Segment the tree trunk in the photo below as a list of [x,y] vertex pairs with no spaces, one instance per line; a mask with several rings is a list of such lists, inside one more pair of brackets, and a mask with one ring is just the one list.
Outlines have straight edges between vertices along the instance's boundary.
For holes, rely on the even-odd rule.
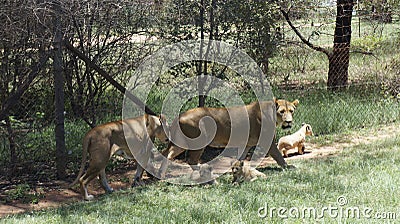
[[327,85],[329,89],[336,90],[340,89],[347,86],[348,82],[349,53],[350,48],[351,34],[351,23],[353,7],[353,0],[337,0],[337,9],[336,24],[334,38],[334,46],[332,54],[330,54],[329,59],[329,64],[328,81]]
[[[206,95],[203,94],[204,90],[204,84],[207,78],[201,75],[206,75],[207,69],[207,61],[205,61],[199,60],[197,70],[198,74],[198,107],[204,107],[205,105]],[[205,31],[204,27],[204,23],[205,5],[204,0],[201,0],[200,5],[200,23],[201,43],[200,50],[199,55],[200,53],[200,58],[202,58],[204,53],[203,50],[204,31]]]
[[55,129],[56,151],[55,155],[56,157],[56,165],[57,175],[58,179],[66,179],[66,172],[67,156],[65,142],[64,115],[65,106],[64,103],[64,79],[63,75],[62,54],[62,35],[60,14],[61,12],[59,2],[54,1],[54,13],[53,24],[54,28],[53,59],[54,86],[55,92]]
[[18,157],[16,149],[16,145],[14,137],[14,132],[12,128],[11,122],[8,116],[6,116],[5,120],[9,144],[10,162],[10,164],[11,172],[6,175],[6,176],[10,177],[14,174],[16,166],[18,159]]

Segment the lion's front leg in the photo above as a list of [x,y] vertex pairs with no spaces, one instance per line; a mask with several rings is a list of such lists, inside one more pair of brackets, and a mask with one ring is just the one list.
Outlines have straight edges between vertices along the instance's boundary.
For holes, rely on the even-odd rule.
[[[137,167],[135,176],[133,180],[132,187],[136,186],[140,186],[144,184],[142,178],[145,168],[148,168],[149,163],[152,152],[151,152],[153,145],[151,141],[147,141],[147,143],[143,150],[142,150],[140,154],[137,158],[136,163],[137,163]],[[154,170],[151,171],[154,173]]]
[[132,185],[132,187],[139,186],[145,185],[144,184],[142,178],[144,170],[144,168],[139,164],[137,164],[137,168],[136,172]]
[[273,142],[270,147],[268,154],[278,163],[278,165],[285,169],[288,168],[294,168],[294,166],[289,166],[284,159],[281,152],[278,149],[275,143]]
[[282,149],[282,153],[284,157],[284,158],[288,158],[288,149],[284,148]]
[[163,160],[159,169],[159,175],[160,179],[165,179],[166,172],[169,164],[169,161],[173,159],[185,151],[186,150],[172,144],[170,144],[168,148],[162,153],[165,158]]
[[191,150],[187,152],[188,158],[187,157],[187,162],[192,168],[193,170],[193,166],[197,166],[202,155],[204,151],[204,149],[199,149],[201,150]]
[[238,155],[238,160],[245,160],[249,151],[250,151],[251,147],[252,146],[246,146],[246,147],[241,155]]

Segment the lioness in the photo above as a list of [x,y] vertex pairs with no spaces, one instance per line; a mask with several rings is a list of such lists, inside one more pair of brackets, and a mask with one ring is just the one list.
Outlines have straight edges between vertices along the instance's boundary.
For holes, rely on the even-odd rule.
[[274,99],[276,107],[277,115],[277,120],[276,127],[281,126],[282,129],[287,129],[291,128],[293,119],[293,115],[296,108],[299,103],[299,99],[298,101],[297,99],[292,102],[291,102],[281,99],[280,100]]
[[[106,166],[109,160],[114,154],[118,154],[130,159],[135,159],[131,152],[140,152],[134,154],[141,156],[135,161],[142,161],[143,164],[137,163],[137,170],[134,179],[134,183],[140,182],[142,177],[143,172],[149,160],[151,153],[152,143],[156,137],[163,142],[168,142],[168,137],[164,130],[168,130],[166,119],[162,114],[160,117],[146,114],[135,118],[111,122],[98,126],[90,130],[85,136],[83,140],[83,147],[81,167],[78,175],[75,180],[70,186],[75,185],[79,179],[80,185],[81,193],[85,200],[89,200],[93,199],[93,195],[89,195],[87,191],[87,184],[93,179],[98,176],[102,186],[107,193],[114,191],[108,184],[105,171]],[[90,156],[89,165],[86,173],[82,176],[86,162],[88,152]],[[129,149],[128,143],[133,148]]]
[[[245,146],[244,151],[238,159],[244,160],[250,148],[265,140],[265,133],[275,133],[276,126],[280,126],[284,129],[290,128],[292,124],[294,111],[299,102],[298,99],[292,102],[274,99],[273,101],[257,101],[245,106],[228,108],[209,108],[205,107],[192,109],[180,115],[178,122],[174,122],[171,126],[171,140],[167,149],[163,151],[163,155],[167,157],[167,160],[163,160],[159,172],[159,176],[164,179],[169,159],[170,161],[187,149],[193,149],[189,151],[188,165],[197,165],[204,148],[195,151],[186,140],[182,140],[182,134],[192,139],[199,139],[204,131],[206,136],[207,134],[204,128],[208,126],[203,118],[212,118],[216,124],[215,133],[209,133],[213,137],[208,145],[215,148],[235,147]],[[287,164],[277,148],[275,143],[271,143],[268,152],[281,167],[287,167]],[[231,136],[231,130],[241,129],[247,131],[245,135],[237,132]],[[265,123],[261,126],[262,118]],[[176,143],[179,142],[179,147]]]
[[244,164],[244,160],[235,160],[237,161],[233,161],[231,166],[233,178],[232,183],[234,184],[238,184],[244,181],[247,181],[252,182],[259,178],[265,179],[266,178],[265,174],[253,168],[251,168],[249,164]]

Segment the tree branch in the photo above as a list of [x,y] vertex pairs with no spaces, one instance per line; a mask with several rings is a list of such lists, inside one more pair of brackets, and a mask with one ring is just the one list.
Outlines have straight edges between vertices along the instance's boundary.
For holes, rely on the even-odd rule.
[[318,46],[316,46],[306,39],[298,30],[292,23],[287,12],[282,9],[280,9],[280,10],[288,24],[296,34],[301,40],[302,42],[312,49],[323,53],[329,57],[330,57],[331,53],[326,49]]
[[141,108],[144,108],[146,114],[155,115],[157,114],[153,111],[138,98],[121,85],[115,80],[104,70],[95,63],[80,51],[67,41],[64,41],[64,46],[79,58],[85,62],[89,67],[97,72],[109,82],[118,90],[123,94],[125,94],[130,100],[136,104]]
[[21,83],[23,84],[18,84],[18,87],[13,94],[8,97],[1,106],[0,116],[0,120],[4,120],[8,115],[9,111],[14,105],[18,103],[20,98],[28,88],[38,74],[46,64],[49,58],[49,55],[42,50],[38,50],[40,51],[39,61],[33,65],[32,64],[31,71],[27,76],[26,79]]
[[375,56],[374,53],[366,51],[358,50],[351,50],[350,53],[357,53],[366,55],[370,55],[377,59],[379,58]]

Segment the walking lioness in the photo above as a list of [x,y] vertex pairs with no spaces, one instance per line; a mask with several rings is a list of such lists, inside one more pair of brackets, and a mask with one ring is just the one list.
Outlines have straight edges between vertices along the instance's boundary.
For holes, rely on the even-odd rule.
[[[105,171],[106,166],[109,160],[114,154],[118,154],[130,159],[136,159],[136,161],[142,161],[137,163],[137,169],[134,180],[135,183],[140,181],[144,170],[149,160],[151,154],[152,142],[154,142],[155,137],[164,142],[168,141],[168,136],[164,130],[168,130],[168,128],[165,117],[162,115],[159,117],[146,114],[140,117],[112,122],[97,126],[89,131],[85,136],[83,140],[83,147],[81,168],[78,175],[75,180],[70,186],[75,185],[79,180],[80,184],[81,193],[85,200],[89,200],[93,199],[93,195],[89,195],[87,191],[87,184],[98,175],[101,184],[106,192],[112,192],[113,190],[108,184]],[[88,169],[84,175],[82,176],[86,162],[88,152],[90,157]],[[134,158],[132,152],[135,152],[135,157],[140,156],[140,158]]]
[[[168,162],[186,150],[190,148],[188,162],[189,166],[198,164],[200,157],[205,148],[200,148],[190,141],[203,138],[207,145],[216,148],[244,148],[238,159],[244,159],[250,148],[261,143],[270,148],[268,152],[281,167],[288,167],[284,159],[274,143],[269,146],[266,145],[267,138],[274,136],[276,126],[282,127],[283,129],[290,128],[292,124],[294,111],[299,102],[298,99],[292,102],[274,99],[273,101],[257,101],[245,106],[226,108],[210,108],[204,107],[192,109],[180,115],[179,120],[171,125],[171,140],[168,148],[162,152],[169,159],[163,161],[159,171],[159,176],[163,179],[167,170]],[[208,136],[213,136],[210,140]]]

